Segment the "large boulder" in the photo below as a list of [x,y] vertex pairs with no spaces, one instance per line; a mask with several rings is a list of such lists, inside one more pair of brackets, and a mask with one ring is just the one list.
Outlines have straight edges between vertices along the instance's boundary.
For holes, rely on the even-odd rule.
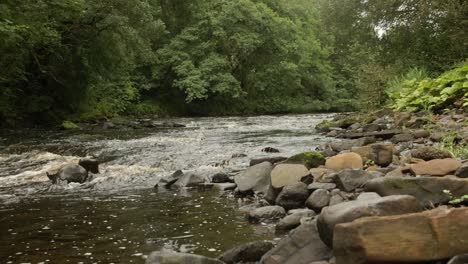
[[316,214],[313,210],[307,209],[298,209],[294,210],[291,210],[292,213],[283,218],[277,223],[275,227],[276,233],[280,233],[280,234],[300,226],[301,222],[301,219],[306,218],[310,218],[316,216]]
[[461,162],[455,159],[448,158],[446,159],[436,159],[424,162],[420,162],[416,164],[412,164],[410,169],[413,174],[416,175],[442,176],[449,175],[454,173],[462,166]]
[[357,189],[362,187],[369,181],[376,178],[383,176],[384,175],[380,173],[375,171],[374,172],[370,172],[362,170],[346,169],[335,175],[335,182],[338,188],[343,191],[347,192],[351,192]]
[[297,228],[290,232],[287,236],[280,240],[278,244],[271,250],[264,255],[260,263],[267,264],[308,264],[315,261],[327,260],[332,258],[331,251],[321,240],[318,234],[315,220],[304,223]]
[[269,162],[264,162],[259,164],[258,164],[248,168],[235,177],[234,176],[234,180],[237,185],[240,192],[247,192],[249,191],[266,193],[269,187],[270,183],[270,174],[273,168],[272,164]]
[[456,197],[464,195],[468,193],[468,179],[464,179],[453,177],[385,177],[383,178],[379,178],[369,181],[365,186],[365,190],[369,192],[375,192],[382,196],[397,195],[402,195],[402,194],[414,196],[421,202],[423,206],[431,206],[446,203],[449,201],[449,197],[444,194],[444,190],[448,190]]
[[78,164],[84,168],[89,172],[96,174],[100,173],[99,172],[99,163],[97,160],[93,159],[80,159]]
[[281,206],[287,210],[299,208],[303,207],[305,202],[309,195],[306,183],[298,182],[293,184],[285,186],[278,195],[276,199],[275,204]]
[[437,159],[453,158],[452,154],[449,152],[445,150],[441,150],[430,146],[426,146],[417,149],[411,150],[411,157],[414,158],[421,159],[427,161]]
[[343,170],[344,169],[361,169],[363,166],[363,161],[360,155],[355,153],[343,153],[345,154],[340,154],[329,158],[326,162],[325,167],[332,170],[339,171]]
[[181,264],[222,264],[225,263],[219,260],[202,256],[191,254],[184,253],[168,252],[162,252],[156,251],[158,252],[152,252],[148,257],[145,264],[176,264],[174,263]]
[[320,212],[323,208],[329,204],[331,197],[331,195],[329,191],[323,189],[319,189],[317,190],[316,190],[308,197],[306,201],[306,205],[307,207],[312,209],[317,212]]
[[72,163],[73,164],[67,164],[60,168],[56,174],[53,174],[47,173],[48,178],[54,183],[66,182],[67,183],[83,183],[87,180],[88,176],[88,171],[80,165]]
[[309,175],[309,171],[304,165],[300,164],[280,164],[275,166],[271,173],[271,184],[274,189],[279,189],[285,186],[293,184],[301,181],[301,179]]
[[439,208],[434,210],[418,213],[402,215],[377,217],[370,217],[357,220],[351,223],[340,224],[335,227],[334,246],[333,250],[337,264],[385,263],[416,263],[445,259],[468,252],[468,230],[465,224],[468,214],[468,208],[453,209]]
[[253,223],[257,223],[262,221],[267,222],[271,222],[279,219],[285,216],[286,212],[284,208],[280,206],[264,206],[266,207],[262,207],[254,209],[249,212],[248,217],[249,221]]
[[263,255],[274,247],[273,243],[269,241],[257,241],[245,244],[244,244],[231,249],[225,252],[217,258],[224,263],[229,264],[243,263],[254,262],[260,261]]
[[318,167],[325,164],[325,159],[323,155],[317,152],[305,152],[293,156],[287,159],[286,163],[299,163],[304,165],[309,169]]
[[381,197],[383,198],[362,199],[346,202],[324,208],[318,218],[317,223],[320,236],[327,245],[332,246],[335,226],[342,223],[347,223],[363,217],[374,216],[382,216],[397,215],[401,214],[419,212],[423,209],[416,198],[408,195],[396,195],[398,196]]

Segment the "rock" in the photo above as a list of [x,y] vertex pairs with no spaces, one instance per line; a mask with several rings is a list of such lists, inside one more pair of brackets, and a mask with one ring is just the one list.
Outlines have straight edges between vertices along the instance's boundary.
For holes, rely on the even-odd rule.
[[339,141],[334,141],[330,143],[329,144],[329,145],[333,151],[338,152],[339,152],[352,149],[354,147],[357,145],[356,141],[352,140],[341,140]]
[[354,191],[355,189],[363,187],[367,182],[373,179],[380,177],[384,175],[377,172],[370,172],[362,170],[346,169],[335,175],[335,182],[338,188],[343,191],[348,192]]
[[369,132],[355,133],[351,133],[341,134],[340,137],[351,139],[354,139],[366,137],[372,137],[379,138],[385,140],[389,139],[393,137],[398,134],[401,134],[401,130],[383,130],[385,131]]
[[374,216],[385,216],[419,212],[423,210],[417,199],[408,195],[399,195],[395,196],[391,196],[374,199],[364,199],[346,202],[324,208],[316,221],[320,236],[326,245],[333,246],[333,241],[334,229],[336,225],[343,223],[347,223],[363,217]]
[[468,162],[464,162],[466,163],[463,163],[461,167],[455,172],[455,176],[462,178],[468,178]]
[[378,124],[376,124],[370,123],[372,124],[368,124],[364,126],[363,127],[363,132],[373,132],[382,130],[382,126]]
[[440,142],[441,140],[447,136],[447,132],[435,132],[437,133],[432,133],[430,137],[430,139],[434,142]]
[[190,171],[188,172],[184,172],[182,176],[174,183],[169,186],[172,188],[179,189],[187,187],[192,187],[198,185],[211,182],[208,174],[205,174],[208,172],[198,171]]
[[329,206],[331,206],[342,203],[346,201],[345,197],[344,199],[340,194],[332,194],[331,198],[330,199]]
[[246,157],[249,155],[242,153],[236,153],[231,156],[233,158],[241,158]]
[[168,176],[161,178],[161,179],[157,185],[154,187],[160,186],[169,187],[173,184],[184,175],[184,174],[182,170],[177,170],[172,174]]
[[406,122],[410,120],[411,116],[411,113],[407,112],[395,112],[394,115],[395,124],[398,126],[402,126],[406,125]]
[[184,253],[168,252],[161,252],[157,251],[151,253],[146,260],[145,264],[176,264],[174,263],[181,264],[222,264],[225,263],[219,260],[206,257],[197,255]]
[[269,206],[257,208],[249,212],[248,218],[250,222],[255,223],[262,222],[260,221],[265,221],[270,222],[281,218],[285,216],[286,212],[284,208],[276,205],[277,206]]
[[306,205],[307,207],[312,209],[317,212],[320,212],[323,208],[329,204],[331,197],[331,195],[329,191],[321,189],[317,189],[319,190],[316,190],[310,195],[306,201]]
[[344,153],[327,159],[325,166],[326,168],[331,169],[337,171],[341,171],[341,170],[350,168],[351,169],[362,169],[363,165],[363,161],[360,155],[359,155],[355,153]]
[[408,142],[414,140],[415,138],[413,134],[407,133],[403,133],[405,134],[398,134],[392,137],[391,141],[395,144],[404,142]]
[[317,152],[304,152],[306,153],[301,153],[293,156],[287,159],[286,163],[299,163],[304,165],[309,169],[318,167],[325,164],[325,159],[323,155]]
[[275,166],[271,173],[271,184],[273,188],[278,189],[283,187],[287,185],[293,184],[301,181],[302,178],[309,175],[309,171],[304,165],[300,164],[280,164]]
[[425,138],[429,138],[431,134],[430,133],[429,131],[423,130],[416,130],[412,132],[413,135],[415,139]]
[[224,191],[235,190],[237,186],[235,183],[215,183],[214,182],[213,187],[221,191]]
[[80,159],[78,164],[84,168],[89,172],[96,174],[100,173],[99,172],[99,163],[97,160],[93,159]]
[[212,178],[211,182],[214,183],[232,183],[232,181],[226,173],[216,173]]
[[267,158],[252,159],[250,162],[250,166],[252,166],[265,162],[271,162],[269,163],[274,164],[287,160],[287,158],[285,157],[265,157]]
[[318,234],[315,220],[301,225],[279,241],[278,245],[264,255],[259,263],[266,264],[275,264],[279,263],[284,264],[308,264],[315,261],[327,260],[331,258],[331,251],[321,240]]
[[449,159],[436,159],[425,162],[421,162],[416,164],[412,164],[410,169],[413,174],[416,175],[445,176],[446,175],[452,174],[458,170],[462,165],[460,161],[453,159],[447,158]]
[[468,230],[464,224],[468,216],[468,208],[453,209],[439,208],[434,210],[411,214],[391,216],[371,217],[360,219],[350,223],[340,224],[335,227],[334,248],[333,250],[337,264],[386,263],[417,263],[444,259],[468,252]]
[[371,192],[375,192],[382,196],[397,195],[402,194],[411,195],[417,198],[421,202],[423,206],[429,206],[447,203],[449,201],[449,197],[444,194],[444,190],[448,190],[456,197],[464,195],[468,193],[468,179],[462,179],[454,177],[397,177],[389,178],[385,177],[383,178],[379,178],[369,181],[365,186],[365,191]]
[[378,199],[382,197],[378,194],[374,192],[365,192],[358,195],[357,200],[367,200]]
[[328,190],[328,191],[332,190],[336,188],[336,184],[332,183],[324,183],[316,182],[309,185],[308,184],[308,189],[312,191],[314,191],[320,189]]
[[48,178],[54,183],[66,182],[67,183],[83,183],[87,180],[88,176],[88,173],[85,168],[77,164],[67,164],[60,168],[56,174],[51,174],[47,173]]
[[263,149],[260,151],[267,153],[279,153],[280,151],[278,149],[270,147],[267,147]]
[[312,217],[316,216],[316,214],[313,210],[307,209],[297,209],[296,208],[297,212],[293,212],[292,214],[288,215],[279,221],[275,227],[277,235],[293,229],[297,227],[301,224],[301,219],[305,217]]
[[234,180],[237,185],[240,192],[246,192],[250,191],[266,193],[269,187],[270,183],[270,174],[273,168],[271,163],[267,162],[261,163],[248,168],[244,171],[238,175],[234,177]]
[[463,254],[465,255],[461,255],[453,257],[447,264],[467,264],[468,262],[468,254]]
[[364,162],[366,162],[370,160],[374,162],[375,164],[380,166],[385,167],[391,164],[393,160],[393,153],[394,148],[393,144],[381,144],[380,143],[366,146],[353,150],[353,151],[361,156]]
[[330,175],[334,173],[335,173],[335,171],[330,169],[324,168],[313,168],[310,170],[309,171],[314,180],[314,182],[320,182],[331,183],[329,182],[333,180],[331,177],[327,177]]
[[224,263],[229,264],[243,263],[260,261],[263,255],[274,247],[273,243],[269,241],[257,241],[238,246],[229,250],[225,252],[217,258]]
[[453,158],[452,154],[446,150],[442,150],[434,148],[434,147],[427,146],[420,148],[411,150],[411,157],[414,158],[421,159],[427,161],[437,159]]
[[287,210],[299,208],[303,207],[305,202],[309,195],[309,192],[307,188],[307,185],[301,182],[297,182],[290,185],[285,186],[282,190],[278,195],[276,199],[276,205],[281,206]]

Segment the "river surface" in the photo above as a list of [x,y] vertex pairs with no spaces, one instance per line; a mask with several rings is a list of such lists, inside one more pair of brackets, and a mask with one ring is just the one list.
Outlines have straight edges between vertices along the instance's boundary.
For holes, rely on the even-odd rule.
[[[153,128],[137,129],[73,131],[18,130],[16,131],[0,131],[0,263],[144,263],[145,255],[155,250],[170,250],[216,256],[234,246],[251,241],[275,238],[270,225],[249,225],[238,208],[242,203],[230,194],[211,189],[187,189],[176,191],[153,188],[163,176],[169,175],[176,170],[209,172],[222,171],[233,175],[247,167],[250,159],[269,156],[288,156],[313,149],[327,140],[314,131],[315,125],[332,115],[312,115],[240,117],[218,118],[180,118],[160,121],[180,123],[187,127],[160,129]],[[93,157],[99,160],[101,173],[94,176],[90,182],[82,184],[51,185],[44,172],[84,157]],[[279,149],[281,153],[269,154],[261,151],[265,146]]]

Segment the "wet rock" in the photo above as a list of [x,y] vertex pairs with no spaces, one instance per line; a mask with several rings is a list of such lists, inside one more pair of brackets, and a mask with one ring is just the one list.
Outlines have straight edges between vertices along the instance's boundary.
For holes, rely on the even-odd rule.
[[174,263],[181,264],[222,264],[225,263],[219,260],[206,257],[197,255],[184,253],[168,252],[161,252],[157,251],[151,253],[146,260],[145,264],[176,264]]
[[455,176],[462,178],[468,178],[468,162],[464,162],[466,163],[463,163],[461,167],[456,171]]
[[237,185],[240,192],[247,192],[249,191],[266,193],[269,187],[270,183],[270,174],[273,167],[271,163],[267,162],[261,163],[248,168],[242,172],[238,175],[234,177],[234,180]]
[[170,185],[171,188],[175,188],[178,189],[186,187],[190,187],[198,185],[205,183],[209,183],[210,181],[209,177],[206,174],[198,172],[185,172],[174,184]]
[[439,208],[434,210],[411,214],[392,216],[371,217],[360,219],[351,223],[340,224],[335,227],[334,247],[333,251],[338,264],[383,263],[400,263],[434,261],[448,258],[452,256],[468,252],[468,228],[463,224],[468,217],[468,208],[453,209]]
[[328,206],[331,198],[331,195],[329,191],[321,189],[317,189],[319,190],[316,190],[308,197],[306,201],[306,205],[307,207],[312,209],[317,212],[319,212],[326,206]]
[[447,264],[467,264],[468,262],[468,254],[463,254],[465,255],[459,255],[452,258]]
[[332,183],[325,183],[315,182],[309,185],[308,184],[308,189],[312,191],[314,191],[320,189],[328,190],[328,191],[332,190],[336,188],[336,184]]
[[80,159],[78,164],[84,168],[89,172],[96,174],[100,173],[99,172],[99,163],[97,160],[93,159]]
[[246,157],[249,155],[242,153],[236,153],[231,156],[233,158],[241,158]]
[[15,195],[1,194],[0,197],[0,204],[3,205],[8,205],[18,203],[20,202],[20,198]]
[[249,212],[248,218],[250,222],[254,223],[263,222],[269,222],[274,221],[280,219],[286,215],[286,212],[284,208],[276,205],[277,206],[268,206],[257,208]]
[[226,173],[218,173],[214,175],[213,175],[212,179],[212,183],[231,183],[233,182],[230,178]]
[[397,195],[402,194],[411,195],[417,198],[421,202],[423,206],[429,206],[447,203],[449,201],[449,197],[444,194],[444,190],[449,190],[454,196],[458,197],[468,193],[468,179],[464,179],[453,177],[395,177],[391,178],[385,177],[383,178],[379,178],[369,181],[365,186],[365,190],[369,192],[375,192],[382,196]]
[[182,170],[178,170],[176,171],[170,175],[162,178],[161,179],[157,185],[154,187],[162,186],[166,187],[170,187],[173,184],[184,175],[183,171]]
[[280,151],[278,149],[270,147],[267,147],[263,149],[260,151],[267,153],[279,153]]
[[307,185],[301,182],[298,182],[293,184],[285,186],[282,190],[278,195],[276,199],[276,205],[281,206],[287,210],[299,208],[303,207],[306,200],[309,195],[309,192],[307,188]]
[[214,183],[213,186],[215,188],[222,191],[228,191],[235,190],[237,186],[235,183]]
[[287,264],[308,264],[315,261],[328,260],[331,256],[331,251],[321,240],[318,234],[315,220],[302,224],[291,232],[285,237],[279,241],[278,245],[264,255],[260,263],[267,264],[274,264],[278,263]]
[[252,159],[250,162],[250,166],[252,166],[265,162],[271,162],[269,163],[274,164],[287,160],[287,158],[285,157],[265,157],[267,158]]
[[257,241],[238,246],[225,252],[217,258],[224,263],[229,264],[243,263],[254,262],[260,261],[263,255],[274,247],[273,243],[269,241]]
[[68,164],[60,168],[56,174],[51,174],[47,173],[47,175],[52,182],[55,183],[63,182],[72,183],[83,183],[87,180],[88,176],[88,173],[85,168],[77,164]]
[[327,159],[325,166],[326,168],[331,169],[337,171],[341,171],[341,170],[350,168],[351,169],[361,169],[363,166],[363,161],[360,155],[359,155],[355,153],[344,153]]
[[336,225],[343,223],[351,222],[362,217],[375,216],[382,216],[395,215],[418,212],[422,211],[422,208],[417,199],[408,195],[398,195],[396,196],[391,196],[375,199],[363,199],[341,203],[333,206],[325,207],[322,211],[317,220],[317,224],[320,236],[326,245],[333,246],[333,241],[334,229]]
[[413,134],[407,133],[403,133],[405,134],[398,134],[392,137],[391,141],[395,144],[404,142],[408,142],[414,140],[415,138]]
[[410,171],[415,175],[443,176],[455,173],[463,164],[459,161],[455,159],[447,158],[449,159],[436,159],[411,165]]
[[376,172],[370,172],[362,170],[346,169],[335,175],[335,182],[338,188],[343,191],[347,192],[351,192],[358,188],[362,187],[369,181],[373,179],[378,178],[383,176],[383,174]]
[[301,153],[293,156],[287,159],[286,163],[297,163],[305,165],[308,169],[315,168],[325,164],[325,159],[323,155],[317,152],[304,152],[306,153]]
[[[312,217],[316,216],[316,214],[313,210],[307,209],[296,209],[296,211],[289,215],[288,215],[280,220],[275,227],[276,233],[279,234],[285,233],[285,232],[293,229],[297,227],[301,224],[301,219],[307,217]],[[290,210],[293,211],[295,210]]]
[[309,175],[309,171],[304,165],[300,164],[278,164],[271,172],[271,184],[273,188],[278,189],[283,187],[287,185],[293,184],[301,181],[302,178]]
[[412,150],[411,151],[411,157],[424,160],[427,161],[437,159],[453,158],[452,154],[449,152],[445,150],[441,150],[433,147],[427,146],[425,147],[420,148]]

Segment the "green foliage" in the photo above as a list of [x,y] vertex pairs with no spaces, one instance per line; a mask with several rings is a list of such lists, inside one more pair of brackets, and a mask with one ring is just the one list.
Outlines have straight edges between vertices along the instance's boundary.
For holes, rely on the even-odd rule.
[[461,197],[456,197],[452,194],[450,190],[443,190],[443,193],[448,196],[449,200],[449,204],[456,206],[459,206],[467,203],[468,201],[468,193],[467,195],[459,196]]
[[79,126],[74,123],[70,121],[64,121],[63,123],[62,121],[61,128],[68,130],[73,129],[79,129]]
[[422,80],[419,80],[415,78],[401,81],[398,87],[396,87],[397,92],[390,95],[393,101],[392,107],[397,110],[417,111],[422,110],[439,110],[449,106],[458,101],[466,108],[468,105],[468,65],[466,62],[465,64],[447,72],[434,79],[427,78]]
[[440,145],[440,148],[448,151],[455,157],[463,159],[468,159],[468,143],[464,142],[458,142],[457,139],[457,135],[455,134],[451,134],[442,138]]
[[317,152],[304,152],[306,153],[301,153],[293,156],[287,159],[289,160],[286,161],[295,162],[300,162],[307,166],[309,168],[315,168],[321,165],[324,165],[326,160],[325,159],[323,155]]

